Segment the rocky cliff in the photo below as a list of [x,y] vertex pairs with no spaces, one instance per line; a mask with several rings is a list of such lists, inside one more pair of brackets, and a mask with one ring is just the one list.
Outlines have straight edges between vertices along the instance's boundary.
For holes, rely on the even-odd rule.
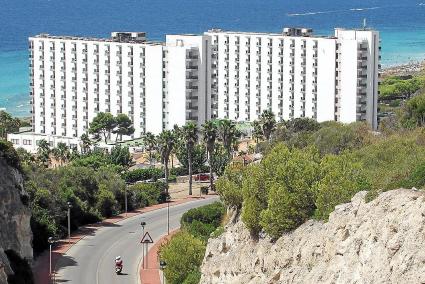
[[310,220],[291,233],[286,234],[273,243],[266,237],[256,241],[251,238],[249,232],[236,215],[229,224],[224,234],[217,238],[209,241],[201,270],[202,274],[201,283],[381,283],[425,283],[425,192],[399,189],[383,193],[372,202],[367,203],[363,200],[367,192],[361,192],[354,196],[350,203],[337,206],[327,223]]
[[7,276],[13,274],[12,265],[9,260],[8,255],[18,256],[30,260],[32,259],[32,249],[31,244],[32,234],[30,226],[30,210],[25,204],[27,201],[27,197],[23,187],[23,180],[22,176],[18,170],[8,165],[4,157],[0,157],[0,283],[7,283]]

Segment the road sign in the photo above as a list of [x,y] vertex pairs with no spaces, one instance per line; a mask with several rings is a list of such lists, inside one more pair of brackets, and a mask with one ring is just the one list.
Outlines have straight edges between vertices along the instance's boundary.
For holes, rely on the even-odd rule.
[[153,243],[153,239],[152,238],[148,232],[146,232],[143,237],[141,241],[141,243],[145,243],[150,244],[148,243]]

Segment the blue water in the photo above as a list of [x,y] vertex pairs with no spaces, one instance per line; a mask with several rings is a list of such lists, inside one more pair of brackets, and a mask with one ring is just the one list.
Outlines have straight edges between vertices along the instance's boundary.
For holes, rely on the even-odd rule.
[[280,32],[283,26],[303,26],[310,27],[322,34],[332,33],[334,27],[360,27],[363,19],[367,17],[368,25],[381,31],[382,43],[382,64],[386,66],[425,59],[425,6],[419,1],[401,0],[299,0],[295,1],[285,0],[0,0],[0,108],[5,108],[16,116],[29,116],[28,94],[27,37],[40,33],[94,36],[109,36],[110,32],[119,30],[146,31],[151,40],[162,40],[166,33],[200,33],[214,27],[232,30]]

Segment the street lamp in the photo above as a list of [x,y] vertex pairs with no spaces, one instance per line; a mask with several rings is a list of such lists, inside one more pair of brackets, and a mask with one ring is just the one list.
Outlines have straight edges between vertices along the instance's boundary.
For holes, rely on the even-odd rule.
[[[145,246],[143,243],[142,248],[142,266],[144,269],[144,261],[145,255],[144,246]],[[144,236],[144,227],[146,226],[146,222],[144,221],[143,220],[140,224],[142,227],[142,239]]]
[[128,186],[126,182],[125,189],[125,215],[127,218],[127,186]]
[[49,248],[49,275],[51,279],[52,276],[52,245],[54,242],[53,238],[51,237],[48,238]]
[[160,268],[162,271],[162,284],[165,284],[164,270],[167,264],[166,263],[164,260],[160,260]]
[[170,196],[168,196],[166,197],[167,205],[167,233],[169,236],[170,230],[170,223],[169,225],[170,221],[169,207],[170,199],[171,199]]
[[71,213],[70,211],[72,207],[71,203],[69,202],[67,202],[68,210],[67,209],[68,225],[68,244],[70,244],[70,236],[71,232],[70,219],[70,213]]

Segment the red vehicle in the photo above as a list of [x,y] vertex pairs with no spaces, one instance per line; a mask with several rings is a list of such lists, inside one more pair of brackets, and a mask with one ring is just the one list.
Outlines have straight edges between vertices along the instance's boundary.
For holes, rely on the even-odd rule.
[[203,182],[205,181],[209,181],[210,177],[211,176],[207,173],[203,173],[195,175],[194,179],[195,181],[199,181]]

